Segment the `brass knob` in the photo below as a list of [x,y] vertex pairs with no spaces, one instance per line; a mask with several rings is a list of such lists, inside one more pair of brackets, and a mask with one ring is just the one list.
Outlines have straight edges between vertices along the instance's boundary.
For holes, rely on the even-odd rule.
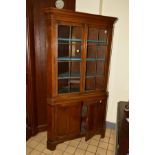
[[102,103],[102,100],[100,100],[100,103]]

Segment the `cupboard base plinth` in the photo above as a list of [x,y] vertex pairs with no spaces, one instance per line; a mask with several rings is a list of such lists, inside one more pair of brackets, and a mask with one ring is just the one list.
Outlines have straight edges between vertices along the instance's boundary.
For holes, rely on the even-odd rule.
[[47,149],[52,150],[52,151],[56,149],[56,145],[59,144],[54,141],[54,142],[48,140],[47,143]]
[[52,150],[52,151],[55,150],[57,145],[66,141],[73,140],[77,138],[80,138],[85,137],[85,141],[87,141],[91,138],[95,135],[101,135],[101,138],[104,138],[105,136],[105,129],[106,128],[102,129],[97,132],[93,133],[93,136],[91,135],[83,135],[85,134],[81,135],[68,137],[62,139],[52,140],[47,140],[47,149]]

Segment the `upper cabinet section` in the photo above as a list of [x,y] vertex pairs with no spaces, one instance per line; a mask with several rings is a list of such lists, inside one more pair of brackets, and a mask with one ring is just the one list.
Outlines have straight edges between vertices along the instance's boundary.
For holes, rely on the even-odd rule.
[[90,14],[73,12],[73,11],[53,9],[54,8],[49,8],[45,10],[47,25],[47,40],[46,45],[48,57],[48,70],[47,74],[48,82],[48,93],[54,96],[72,93],[85,93],[99,91],[106,91],[107,85],[108,73],[110,57],[110,53],[112,37],[112,32],[113,24],[116,18],[112,17],[99,16]]

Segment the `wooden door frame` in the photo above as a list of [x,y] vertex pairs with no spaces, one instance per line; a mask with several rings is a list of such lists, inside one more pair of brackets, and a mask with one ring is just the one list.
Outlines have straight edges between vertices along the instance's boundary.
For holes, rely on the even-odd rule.
[[36,112],[37,106],[35,96],[35,66],[34,68],[35,62],[35,54],[34,56],[35,51],[34,44],[34,40],[33,17],[33,0],[26,0],[26,139],[27,139],[34,135],[38,132],[37,129],[37,110]]

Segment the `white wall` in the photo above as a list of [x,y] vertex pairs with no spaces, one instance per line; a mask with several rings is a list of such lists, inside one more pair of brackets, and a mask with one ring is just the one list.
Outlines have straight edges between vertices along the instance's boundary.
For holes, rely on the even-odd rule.
[[118,21],[115,23],[113,41],[112,50],[111,65],[110,69],[109,86],[109,97],[108,106],[107,121],[114,122],[116,122],[117,102],[120,101],[128,101],[129,99],[129,87],[128,83],[129,79],[129,26],[128,28],[129,22],[128,23],[129,17],[129,9],[128,0],[103,0],[102,7],[102,15],[113,16],[118,17]]
[[129,26],[128,20],[129,16],[128,11],[128,0],[76,0],[76,11],[86,12],[88,13],[99,14],[99,13],[103,15],[110,16],[118,17],[118,20],[116,24],[115,23],[114,32],[112,50],[111,64],[110,68],[109,87],[109,95],[108,106],[107,117],[107,121],[114,122],[116,122],[117,102],[122,100],[123,101],[127,101],[129,97],[128,93],[129,85],[128,87],[129,67],[128,69],[129,61],[129,35],[128,24]]
[[99,3],[100,5],[100,0],[76,0],[76,11],[84,12],[94,14],[99,14],[99,5],[100,7]]

